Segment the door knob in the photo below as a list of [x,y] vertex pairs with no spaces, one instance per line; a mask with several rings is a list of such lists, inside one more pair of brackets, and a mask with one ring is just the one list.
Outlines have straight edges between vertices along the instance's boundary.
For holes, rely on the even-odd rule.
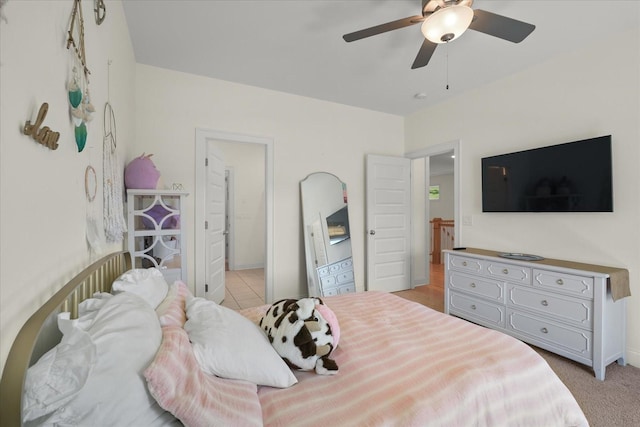
[[369,233],[371,235],[375,235],[375,230],[370,230]]

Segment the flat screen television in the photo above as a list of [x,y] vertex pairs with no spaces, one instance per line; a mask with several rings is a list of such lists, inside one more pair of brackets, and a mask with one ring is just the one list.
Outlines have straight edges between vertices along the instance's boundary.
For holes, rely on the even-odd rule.
[[348,215],[348,209],[346,205],[344,207],[333,213],[326,218],[328,233],[329,235],[330,245],[334,245],[350,238]]
[[483,212],[613,212],[611,135],[488,157],[482,159],[482,202]]

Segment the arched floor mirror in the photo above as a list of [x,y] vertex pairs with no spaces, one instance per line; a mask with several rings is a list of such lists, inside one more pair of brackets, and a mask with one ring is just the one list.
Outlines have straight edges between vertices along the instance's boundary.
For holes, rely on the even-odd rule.
[[355,288],[350,233],[346,184],[333,174],[322,172],[317,172],[309,175],[300,183],[306,265],[309,296],[328,296],[346,293],[355,292]]

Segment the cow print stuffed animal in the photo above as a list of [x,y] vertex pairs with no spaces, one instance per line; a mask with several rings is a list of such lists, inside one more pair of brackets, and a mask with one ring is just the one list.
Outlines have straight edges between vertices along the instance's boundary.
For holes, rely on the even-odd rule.
[[315,370],[316,374],[327,375],[337,374],[338,370],[337,364],[330,356],[333,350],[338,345],[339,331],[337,319],[331,310],[324,304],[320,298],[305,298],[300,300],[290,299],[280,300],[272,305],[261,319],[259,325],[266,334],[273,347],[277,352],[292,369],[307,371]]

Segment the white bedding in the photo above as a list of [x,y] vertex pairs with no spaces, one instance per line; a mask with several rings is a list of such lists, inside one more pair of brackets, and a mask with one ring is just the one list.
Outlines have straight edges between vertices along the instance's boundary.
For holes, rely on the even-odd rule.
[[[339,345],[332,354],[339,367],[339,374],[332,376],[322,376],[307,372],[296,372],[299,383],[285,390],[259,386],[258,394],[262,407],[264,426],[471,426],[588,426],[587,420],[570,392],[541,357],[527,345],[502,333],[481,327],[387,293],[367,292],[323,298],[324,302],[335,312],[340,323],[341,337]],[[256,323],[269,306],[240,311]]]

